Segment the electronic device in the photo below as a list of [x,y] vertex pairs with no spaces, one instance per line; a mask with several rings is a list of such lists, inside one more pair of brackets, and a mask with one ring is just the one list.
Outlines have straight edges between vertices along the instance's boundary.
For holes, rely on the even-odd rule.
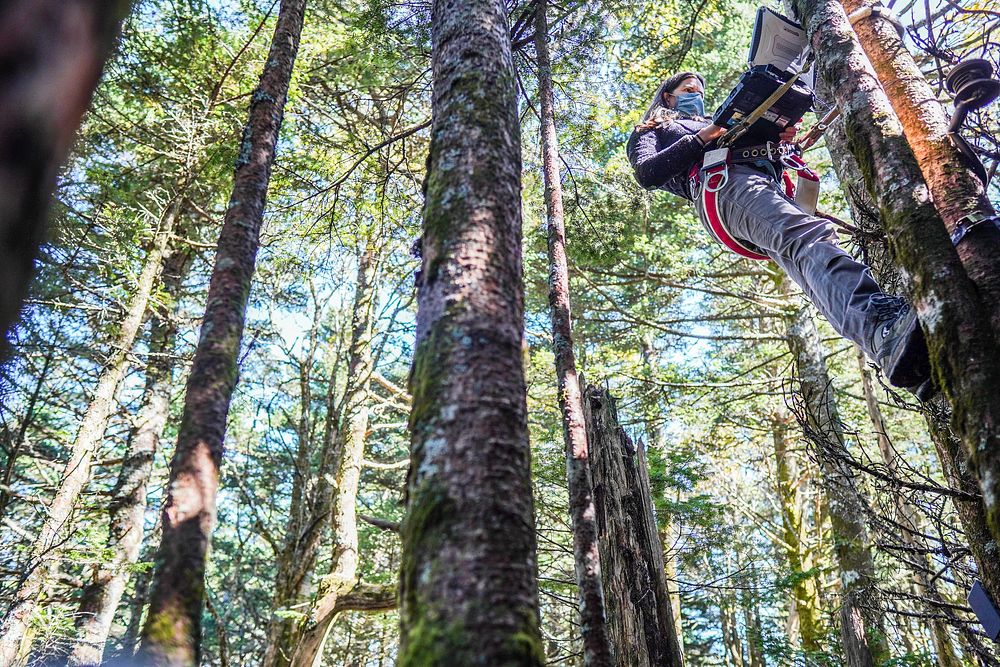
[[[783,85],[796,75],[805,64],[807,41],[805,30],[795,22],[762,6],[757,13],[748,62],[748,68],[726,100],[713,115],[713,122],[722,127],[733,128],[742,122]],[[812,73],[799,76],[798,80],[750,126],[737,142],[736,146],[760,144],[770,141],[777,142],[781,131],[797,122],[813,107],[814,101]]]

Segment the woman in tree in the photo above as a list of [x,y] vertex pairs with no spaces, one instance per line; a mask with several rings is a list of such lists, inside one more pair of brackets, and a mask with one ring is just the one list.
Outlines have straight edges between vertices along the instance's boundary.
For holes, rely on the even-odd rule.
[[[860,346],[869,357],[876,362],[892,385],[909,389],[924,399],[933,395],[926,344],[915,313],[902,298],[884,293],[872,277],[869,269],[839,247],[830,221],[806,213],[783,192],[781,184],[782,163],[773,145],[745,146],[737,142],[738,150],[731,151],[727,173],[718,176],[701,172],[703,156],[727,130],[704,116],[704,79],[694,72],[681,72],[666,80],[628,141],[627,152],[637,180],[646,189],[662,189],[693,202],[702,222],[715,239],[741,256],[775,261],[805,293],[839,333]],[[796,128],[788,127],[780,135],[781,142],[793,142]]]

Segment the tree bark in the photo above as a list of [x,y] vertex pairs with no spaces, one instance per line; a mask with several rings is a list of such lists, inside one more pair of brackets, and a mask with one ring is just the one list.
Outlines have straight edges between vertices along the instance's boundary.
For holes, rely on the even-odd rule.
[[[974,496],[980,494],[978,481],[967,453],[948,425],[952,414],[941,398],[934,401],[925,415],[942,470],[952,488]],[[1000,599],[1000,560],[995,557],[997,547],[986,520],[986,512],[982,500],[954,500],[962,528],[980,574],[981,581],[994,600]],[[836,124],[827,131],[826,142],[841,184],[865,184],[858,162],[848,149],[848,139],[842,124]],[[866,257],[880,286],[900,284],[900,268],[889,258],[881,257],[886,251],[884,246],[876,249],[869,248]],[[909,183],[916,192],[922,189],[922,177],[912,167],[900,173],[901,185],[897,190],[906,191],[902,184]],[[880,88],[867,88],[863,95],[872,95],[872,103],[880,109],[886,109],[888,105]],[[851,52],[853,60],[863,64],[864,56],[855,44]],[[878,194],[870,186],[883,183],[869,181],[867,190],[874,198]],[[821,81],[820,94],[826,96],[829,91]],[[915,206],[927,206],[923,203],[911,202]],[[849,189],[844,193],[850,198]]]
[[[889,21],[873,15],[855,22],[854,29],[860,43],[868,57],[902,126],[903,132],[912,150],[918,166],[927,184],[931,198],[949,233],[954,233],[967,215],[988,216],[996,212],[988,198],[983,184],[969,168],[964,158],[948,137],[949,120],[935,93],[907,49],[895,28]],[[1000,226],[983,225],[960,242],[956,248],[966,272],[976,286],[985,311],[989,314],[995,332],[1000,330],[1000,273],[996,266],[996,259],[1000,252]],[[863,0],[843,0],[844,9],[851,14],[867,5]],[[1000,341],[994,333],[994,345]]]
[[204,600],[205,559],[216,517],[216,496],[227,417],[238,374],[237,362],[268,187],[290,80],[302,29],[305,0],[282,0],[268,57],[257,88],[252,95],[249,114],[236,164],[233,190],[219,238],[202,327],[186,389],[185,402],[162,515],[162,541],[156,560],[150,606],[136,662],[157,665],[194,665],[200,661],[201,617]]
[[591,450],[590,466],[593,477],[603,584],[606,595],[609,634],[612,642],[616,667],[680,667],[683,663],[666,582],[662,547],[655,519],[644,448],[640,441],[637,452],[619,423],[615,401],[604,391],[592,386],[585,391],[584,412]]
[[[77,633],[65,664],[72,666],[97,665],[102,662],[105,646],[114,616],[130,576],[129,570],[138,560],[144,533],[147,488],[160,438],[168,418],[174,365],[174,343],[177,327],[172,313],[160,305],[152,318],[144,400],[111,499],[109,509],[109,533],[107,547],[111,560],[96,567],[92,579],[84,589],[75,623]],[[172,299],[176,298],[190,262],[190,252],[183,250],[172,253],[165,263],[162,280],[164,292]]]
[[43,237],[58,169],[65,161],[83,116],[131,3],[125,0],[8,0],[0,10],[0,35],[4,35],[0,55],[4,77],[0,85],[0,360],[7,354],[6,333],[15,321],[30,280],[33,264]]
[[419,278],[416,343],[409,384],[413,402],[410,416],[411,460],[407,484],[408,507],[401,534],[403,557],[400,590],[401,639],[398,664],[402,667],[433,664],[466,665],[495,664],[542,665],[544,658],[539,626],[536,553],[522,349],[524,313],[521,252],[520,153],[515,81],[505,3],[500,0],[434,0],[432,10],[433,121],[423,217],[422,266]]
[[55,496],[47,509],[47,515],[32,546],[25,573],[14,595],[0,629],[0,666],[8,667],[17,661],[21,645],[40,596],[58,565],[58,559],[72,532],[71,518],[81,493],[90,480],[92,458],[103,437],[115,407],[115,394],[129,366],[128,355],[132,348],[145,316],[150,296],[162,267],[177,215],[177,205],[172,205],[154,239],[119,331],[112,344],[108,360],[99,380],[72,447]]
[[374,368],[371,344],[376,294],[377,257],[371,249],[360,256],[352,320],[352,334],[349,355],[348,382],[345,390],[342,429],[338,442],[340,446],[336,459],[334,490],[330,520],[333,542],[331,568],[329,573],[322,578],[317,597],[301,630],[289,664],[293,667],[318,667],[326,639],[338,612],[337,601],[358,585],[359,554],[356,506],[369,414],[370,383]]
[[569,276],[567,263],[564,218],[549,50],[546,0],[540,0],[535,10],[535,45],[538,69],[541,147],[548,232],[549,278],[549,302],[554,357],[566,455],[567,477],[580,617],[585,666],[610,667],[615,661],[609,637],[601,577],[601,559],[598,547],[598,534],[589,464],[589,447],[579,380],[573,351]]
[[[865,522],[864,509],[853,473],[839,457],[845,448],[844,434],[817,329],[808,307],[799,307],[786,316],[786,333],[796,370],[796,376],[803,401],[803,412],[799,416],[818,461],[832,529],[834,549],[841,574],[841,635],[847,666],[852,667],[874,667],[884,663],[890,656],[877,599],[876,574]],[[791,295],[790,282],[784,277],[782,284],[784,293]]]
[[918,314],[927,339],[935,379],[954,408],[953,423],[977,469],[993,539],[1000,537],[1000,433],[1000,353],[989,315],[933,204],[926,184],[898,120],[837,0],[795,0],[795,6],[803,18],[818,57],[818,71],[842,112],[849,143],[870,192],[874,193],[894,254],[906,281],[907,293]]
[[[892,25],[883,19],[868,17],[857,22],[854,27],[862,47],[867,54],[901,123],[933,202],[949,234],[954,235],[963,223],[997,213],[986,195],[985,188],[947,136],[949,122],[933,91]],[[992,375],[991,399],[971,392],[946,391],[954,408],[954,417],[961,435],[976,467],[986,506],[987,516],[994,539],[1000,540],[1000,396],[1000,376]],[[980,347],[978,356],[991,355],[995,364],[1000,351],[1000,273],[996,261],[1000,253],[1000,225],[981,224],[954,247],[968,277],[974,285],[982,316],[992,324],[992,338],[984,331],[986,338],[973,342]],[[864,6],[860,0],[843,0],[845,10],[852,12]]]
[[776,470],[776,478],[782,520],[781,546],[786,558],[789,572],[795,578],[791,590],[795,613],[797,620],[800,645],[804,652],[817,652],[822,650],[821,640],[823,633],[819,624],[821,607],[818,596],[817,582],[815,576],[804,577],[813,567],[812,557],[805,543],[806,527],[800,490],[800,472],[794,456],[789,450],[787,439],[790,415],[785,410],[772,415],[772,432]]

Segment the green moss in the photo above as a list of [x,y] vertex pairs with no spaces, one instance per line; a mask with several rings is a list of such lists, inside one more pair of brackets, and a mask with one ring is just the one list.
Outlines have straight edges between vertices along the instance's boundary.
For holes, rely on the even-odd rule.
[[442,317],[434,324],[415,350],[409,381],[409,390],[412,397],[411,409],[409,417],[409,428],[418,442],[430,431],[428,421],[432,420],[438,408],[442,382],[445,377],[445,364],[441,363],[454,343],[450,334],[451,324],[448,318]]
[[421,616],[415,624],[411,625],[405,630],[406,634],[405,641],[401,647],[398,663],[399,667],[426,667],[436,665],[456,664],[456,657],[462,655],[476,645],[472,638],[466,637],[461,626],[457,625],[449,626]]
[[454,503],[433,480],[425,480],[415,489],[411,489],[408,512],[401,526],[401,539],[403,547],[403,561],[401,565],[400,609],[403,628],[401,650],[398,663],[401,667],[446,664],[465,646],[474,646],[475,642],[464,636],[461,626],[446,624],[433,609],[421,601],[419,593],[421,574],[418,564],[430,570],[434,569],[433,557],[446,540],[448,522],[456,512]]
[[545,665],[546,658],[539,629],[539,620],[535,610],[525,608],[522,612],[522,629],[513,634],[510,641],[510,654],[509,661],[511,665],[538,667]]

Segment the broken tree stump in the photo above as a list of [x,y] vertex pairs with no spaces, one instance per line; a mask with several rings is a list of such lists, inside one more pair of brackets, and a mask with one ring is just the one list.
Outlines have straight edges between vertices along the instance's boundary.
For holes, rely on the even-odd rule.
[[665,574],[663,551],[655,520],[644,447],[640,441],[637,451],[619,423],[615,400],[606,390],[588,385],[584,395],[584,410],[590,449],[590,462],[599,535],[599,548],[608,624],[617,667],[679,667],[683,664],[680,644],[676,635]]

